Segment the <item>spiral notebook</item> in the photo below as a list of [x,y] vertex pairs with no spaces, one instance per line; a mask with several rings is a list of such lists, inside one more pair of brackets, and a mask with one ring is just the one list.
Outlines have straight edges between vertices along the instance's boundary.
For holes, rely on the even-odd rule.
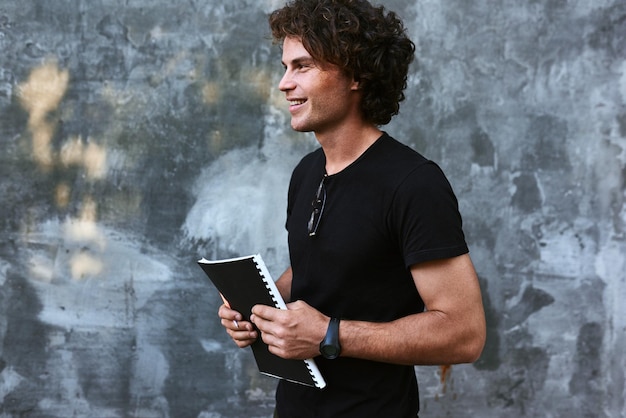
[[[263,304],[282,309],[287,309],[286,305],[267,269],[260,254],[241,257],[211,261],[203,258],[197,262],[217,289],[228,302],[231,308],[241,313],[245,320],[249,321],[252,307],[257,304]],[[251,346],[259,371],[264,374],[294,382],[319,388],[324,388],[326,383],[313,359],[299,360],[284,359],[271,353],[262,339],[258,338]]]

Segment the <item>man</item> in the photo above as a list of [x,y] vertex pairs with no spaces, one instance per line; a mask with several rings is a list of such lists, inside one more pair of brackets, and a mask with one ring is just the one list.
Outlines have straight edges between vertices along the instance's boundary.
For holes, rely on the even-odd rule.
[[304,157],[294,170],[289,187],[286,222],[291,265],[276,282],[289,307],[286,311],[258,305],[252,309],[251,323],[242,321],[242,315],[224,305],[218,309],[222,324],[239,347],[246,347],[260,335],[273,353],[284,358],[301,359],[314,357],[328,385],[322,390],[280,380],[276,395],[276,412],[278,417],[417,417],[419,406],[417,384],[413,366],[473,362],[480,356],[485,340],[485,321],[479,286],[464,238],[456,198],[439,167],[378,129],[397,114],[415,49],[396,15],[362,0],[295,0],[270,15],[270,24],[275,41],[282,41],[282,60],[286,71],[279,85],[289,103],[292,129],[304,132],[313,131],[322,148]]

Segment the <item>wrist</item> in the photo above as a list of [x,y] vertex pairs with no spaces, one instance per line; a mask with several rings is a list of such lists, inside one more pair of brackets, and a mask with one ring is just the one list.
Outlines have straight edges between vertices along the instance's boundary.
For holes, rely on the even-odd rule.
[[327,359],[334,359],[340,356],[341,352],[341,346],[339,340],[339,329],[340,319],[336,318],[330,318],[328,326],[325,337],[320,343],[319,349],[322,356]]

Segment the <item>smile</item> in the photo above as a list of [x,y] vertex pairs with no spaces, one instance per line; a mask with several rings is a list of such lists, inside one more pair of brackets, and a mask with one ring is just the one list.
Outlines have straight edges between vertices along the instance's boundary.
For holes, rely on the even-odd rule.
[[296,106],[304,104],[306,101],[307,100],[302,100],[298,99],[300,100],[289,100],[290,107],[291,106]]

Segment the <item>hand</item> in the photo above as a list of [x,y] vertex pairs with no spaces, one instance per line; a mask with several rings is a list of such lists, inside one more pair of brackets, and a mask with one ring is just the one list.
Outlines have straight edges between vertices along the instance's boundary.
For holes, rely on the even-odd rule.
[[307,359],[319,355],[319,345],[325,334],[330,318],[313,308],[302,300],[287,305],[287,311],[263,305],[253,306],[251,320],[261,332],[261,337],[268,346],[271,353],[287,359]]
[[226,303],[220,306],[218,311],[218,315],[221,319],[221,323],[238,347],[243,348],[252,344],[258,338],[258,334],[251,322],[243,321],[242,315],[238,312],[230,308]]

